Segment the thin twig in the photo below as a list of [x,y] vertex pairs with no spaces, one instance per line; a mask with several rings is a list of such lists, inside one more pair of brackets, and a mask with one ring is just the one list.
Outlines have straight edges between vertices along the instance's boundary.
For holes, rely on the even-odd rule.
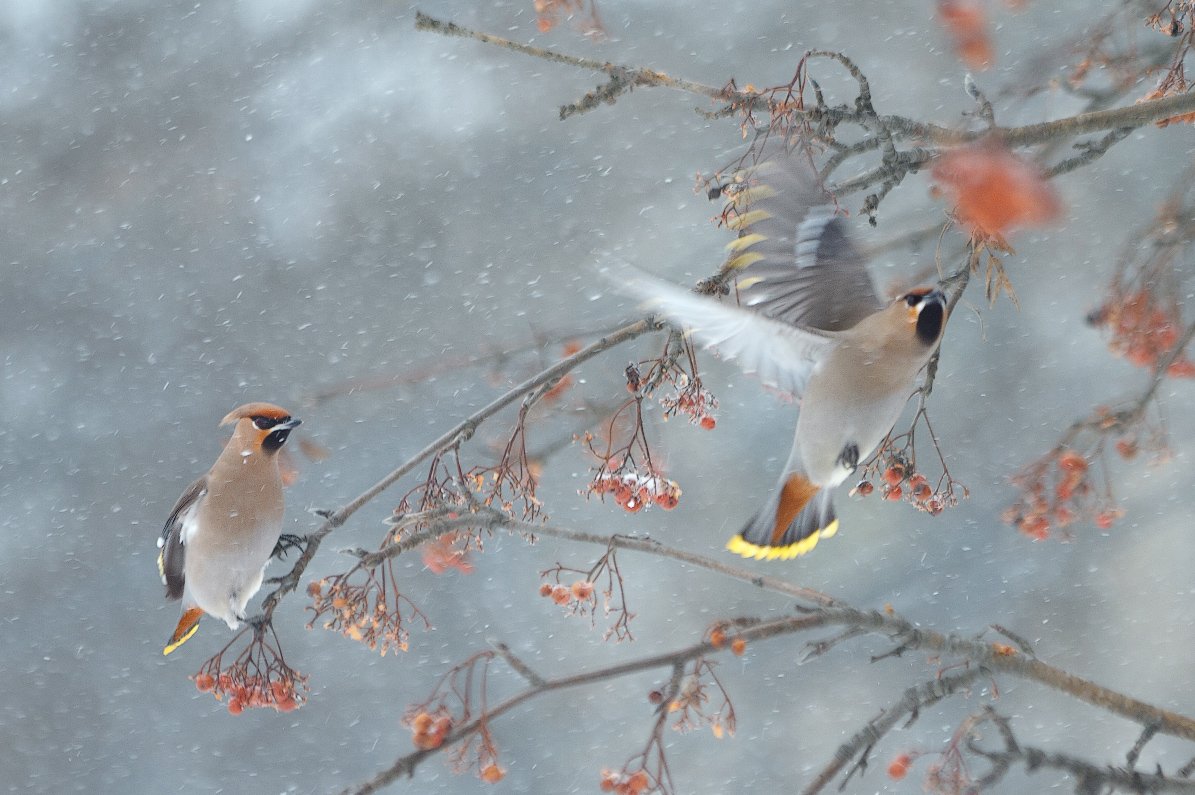
[[281,598],[297,587],[299,580],[315,555],[323,539],[331,532],[345,523],[353,514],[428,458],[446,450],[472,436],[478,426],[492,416],[544,384],[554,381],[577,366],[607,350],[657,328],[655,320],[643,318],[599,339],[513,388],[443,434],[353,500],[326,516],[325,522],[306,537],[305,549],[289,573],[280,578],[279,585],[263,600],[262,608],[265,618],[270,617]]
[[907,716],[914,716],[921,708],[929,706],[944,698],[968,687],[976,679],[989,673],[980,667],[972,667],[961,672],[943,677],[936,677],[920,685],[908,688],[897,702],[887,707],[875,718],[837,749],[833,758],[802,791],[802,795],[813,795],[823,790],[851,760],[876,743]]
[[[596,683],[662,667],[674,668],[695,659],[716,653],[718,649],[708,642],[701,642],[678,650],[577,674],[544,681],[541,685],[529,688],[493,706],[483,715],[455,729],[445,737],[439,749],[417,751],[399,758],[395,763],[364,783],[344,791],[360,795],[376,792],[401,777],[410,776],[421,761],[438,750],[446,748],[470,736],[485,724],[527,701],[547,693]],[[741,630],[737,636],[748,642],[757,641],[825,625],[826,615],[819,613],[764,622]]]

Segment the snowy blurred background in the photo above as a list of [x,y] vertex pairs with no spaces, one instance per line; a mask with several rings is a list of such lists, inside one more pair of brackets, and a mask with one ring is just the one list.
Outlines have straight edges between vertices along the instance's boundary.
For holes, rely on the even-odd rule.
[[[333,451],[289,490],[288,531],[304,533],[318,524],[305,509],[338,507],[472,411],[561,353],[556,344],[499,371],[436,365],[629,319],[635,310],[594,280],[592,262],[615,247],[644,267],[683,283],[712,273],[727,235],[708,222],[717,209],[692,191],[694,174],[723,165],[742,145],[734,122],[703,120],[694,96],[647,88],[562,123],[557,110],[602,81],[597,75],[415,30],[413,6],[385,0],[6,0],[0,4],[0,355],[0,790],[15,792],[327,792],[367,778],[413,746],[399,718],[451,664],[501,638],[544,674],[559,675],[689,644],[717,617],[783,614],[786,600],[663,560],[623,554],[637,641],[617,646],[537,595],[538,572],[558,561],[587,568],[599,551],[574,545],[495,538],[470,574],[433,575],[412,555],[405,586],[436,627],[413,635],[410,653],[382,658],[332,632],[306,630],[302,593],[285,600],[274,619],[291,663],[312,677],[311,703],[291,715],[255,710],[234,718],[186,678],[229,637],[212,621],[170,659],[159,652],[178,615],[157,581],[154,540],[175,498],[223,446],[218,419],[245,400],[279,401],[305,420],[301,433]],[[1048,449],[1073,418],[1144,388],[1146,374],[1108,356],[1103,339],[1084,324],[1128,234],[1148,222],[1195,145],[1190,126],[1141,129],[1097,163],[1057,181],[1067,204],[1065,222],[1045,233],[1016,235],[1010,267],[1022,306],[987,306],[976,284],[949,327],[931,411],[954,473],[974,496],[935,520],[902,504],[840,499],[844,531],[805,560],[757,567],[872,609],[888,604],[923,626],[970,636],[997,622],[1032,640],[1042,659],[1162,706],[1193,714],[1192,448],[1191,383],[1164,384],[1175,458],[1163,468],[1120,464],[1116,484],[1128,517],[1107,534],[1082,525],[1073,543],[1033,543],[999,521],[1014,469]],[[925,1],[600,2],[607,41],[586,40],[567,24],[542,35],[526,2],[425,2],[420,10],[461,24],[591,58],[651,67],[713,85],[786,83],[806,48],[842,49],[870,76],[877,109],[952,125],[970,108],[960,67]],[[740,716],[735,738],[669,734],[671,767],[680,792],[744,792],[805,782],[852,732],[938,667],[918,654],[870,665],[883,640],[857,640],[797,668],[805,637],[762,642],[719,668]],[[707,359],[707,382],[723,404],[712,434],[678,422],[651,426],[670,473],[686,491],[676,512],[630,515],[579,496],[591,462],[573,445],[551,460],[542,495],[554,522],[598,532],[646,532],[678,547],[731,561],[721,546],[763,498],[788,450],[794,413],[732,367]],[[535,700],[493,725],[509,792],[595,792],[600,769],[619,766],[646,743],[652,716],[645,694],[668,675],[667,671]],[[999,704],[1026,742],[1119,763],[1139,727],[1017,680],[1001,679]],[[1081,31],[1089,3],[1073,0],[995,11],[998,67],[977,79],[987,89],[1005,86],[1028,58]],[[883,203],[878,230],[853,222],[869,245],[942,218],[924,177],[911,177]],[[884,741],[875,758],[940,745],[988,695],[986,683]],[[308,573],[319,576],[348,568],[337,547],[372,546],[409,478],[333,534]],[[622,367],[659,349],[655,339],[588,364],[577,394],[601,403],[620,395]],[[487,786],[434,758],[394,790],[473,793]],[[997,106],[997,119],[1007,126],[1076,113],[1076,100],[1051,93]],[[314,404],[309,396],[344,379],[386,377],[417,369],[436,375]],[[881,286],[913,273],[933,252],[896,249],[873,263]],[[848,790],[921,792],[920,768],[897,784],[878,765]],[[1191,747],[1162,738],[1147,746],[1141,767],[1181,765]],[[835,102],[851,100],[854,87],[824,63],[818,77]],[[1006,781],[1009,792],[1074,786],[1048,773]],[[483,464],[507,417],[466,448]],[[522,683],[500,669],[494,690],[513,693]]]

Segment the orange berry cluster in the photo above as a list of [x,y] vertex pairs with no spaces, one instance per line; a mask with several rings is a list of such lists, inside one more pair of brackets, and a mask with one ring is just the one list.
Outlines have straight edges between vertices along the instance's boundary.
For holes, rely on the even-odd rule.
[[[1107,327],[1111,335],[1108,346],[1115,355],[1122,357],[1134,366],[1151,369],[1156,368],[1159,359],[1169,353],[1179,341],[1182,325],[1178,307],[1165,307],[1153,292],[1143,289],[1127,295],[1115,295],[1103,306],[1088,315],[1089,323],[1098,327]],[[1184,354],[1175,359],[1167,369],[1167,376],[1179,378],[1195,378],[1195,363]]]
[[599,788],[602,792],[613,793],[617,795],[639,795],[649,791],[652,787],[651,777],[645,770],[641,769],[631,773],[620,771],[607,770],[602,771]]
[[420,711],[405,721],[412,730],[414,746],[421,750],[432,750],[440,747],[453,726],[452,718],[441,708],[433,714],[426,711]]
[[621,473],[606,471],[599,475],[590,485],[589,491],[600,495],[610,494],[617,505],[628,512],[635,513],[653,504],[665,510],[672,510],[678,504],[682,491],[676,482],[651,473],[628,472]]
[[296,692],[296,678],[301,686],[304,679],[299,677],[275,680],[260,676],[248,676],[241,668],[233,668],[214,676],[207,672],[198,673],[193,677],[197,689],[201,692],[212,692],[218,700],[227,693],[230,697],[226,707],[231,715],[240,715],[245,708],[258,708],[269,707],[281,712],[290,712],[302,705],[304,697]]
[[570,586],[546,583],[541,584],[539,591],[541,596],[552,599],[555,604],[563,606],[573,602],[579,603],[590,602],[594,599],[594,584],[587,580],[577,580]]
[[[721,649],[726,647],[727,643],[727,626],[723,624],[713,626],[709,633],[709,641],[715,649]],[[735,656],[741,656],[745,653],[746,645],[746,640],[741,637],[735,636],[730,643],[730,649]]]
[[[1089,512],[1085,507],[1094,493],[1088,459],[1073,449],[1066,448],[1033,466],[1016,481],[1024,493],[1020,500],[1005,511],[1002,518],[1007,523],[1015,525],[1019,530],[1035,540],[1043,540],[1048,537],[1051,527],[1062,528],[1072,523],[1078,517]],[[1095,509],[1093,519],[1100,529],[1109,529],[1125,512],[1119,507],[1105,504]],[[1051,474],[1054,482],[1050,488]]]
[[700,386],[700,381],[689,381],[688,376],[683,373],[677,376],[678,388],[675,393],[660,398],[660,402],[665,411],[665,417],[680,413],[688,416],[690,424],[695,424],[706,430],[713,430],[716,426],[715,413],[719,404],[715,396],[708,390]]
[[[921,510],[936,516],[948,507],[953,507],[957,502],[957,497],[947,492],[936,492],[923,474],[914,471],[902,461],[894,460],[881,473],[881,494],[884,500],[899,501],[903,499]],[[851,490],[850,495],[868,496],[874,492],[875,486],[870,480],[864,479]]]
[[[321,625],[326,629],[338,631],[352,640],[364,643],[372,650],[378,650],[383,657],[390,649],[407,652],[409,634],[404,626],[401,612],[392,609],[380,592],[372,588],[373,579],[363,585],[353,585],[339,578],[330,581],[326,578],[309,584],[307,592],[312,599],[315,616],[308,625],[309,629],[316,619],[325,614],[332,616]],[[370,606],[371,590],[374,596],[374,605]]]

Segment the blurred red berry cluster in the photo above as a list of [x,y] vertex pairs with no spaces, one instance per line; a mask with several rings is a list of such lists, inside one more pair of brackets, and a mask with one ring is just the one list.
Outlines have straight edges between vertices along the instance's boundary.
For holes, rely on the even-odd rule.
[[596,0],[534,0],[533,5],[537,18],[538,29],[543,33],[549,32],[563,20],[569,20],[580,34],[593,38],[604,38],[605,31],[597,12]]
[[953,149],[942,155],[934,165],[931,172],[937,187],[953,201],[958,218],[975,236],[993,238],[1006,248],[1001,236],[1017,228],[1041,225],[1052,221],[1060,214],[1062,206],[1055,190],[1036,165],[1019,157],[998,142],[986,141]]
[[1004,512],[1002,519],[1036,541],[1048,538],[1051,530],[1064,528],[1078,519],[1090,516],[1099,528],[1107,530],[1124,514],[1123,510],[1112,503],[1110,492],[1097,490],[1093,482],[1090,463],[1087,457],[1073,449],[1064,447],[1054,451],[1028,467],[1013,480],[1022,493],[1019,499]]
[[[1109,348],[1115,355],[1125,358],[1131,365],[1154,370],[1161,359],[1170,353],[1179,341],[1183,328],[1180,309],[1176,303],[1164,300],[1152,289],[1142,288],[1127,292],[1114,289],[1108,300],[1088,316],[1089,323],[1097,327],[1105,328],[1110,332]],[[1171,377],[1188,378],[1195,377],[1195,363],[1184,354],[1180,354],[1167,368],[1166,374]]]
[[988,31],[988,23],[984,7],[976,0],[938,0],[938,18],[952,40],[956,54],[970,69],[985,69],[993,64],[994,58],[993,48]]
[[887,769],[888,776],[895,780],[903,779],[907,774],[914,760],[912,755],[908,753],[902,753],[893,758]]

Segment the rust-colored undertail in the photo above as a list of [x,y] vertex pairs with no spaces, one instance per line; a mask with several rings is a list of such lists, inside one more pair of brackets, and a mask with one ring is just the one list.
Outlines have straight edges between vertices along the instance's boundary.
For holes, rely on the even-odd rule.
[[823,491],[802,473],[793,473],[785,481],[776,500],[775,508],[768,517],[762,514],[754,518],[743,531],[728,542],[727,549],[744,557],[759,559],[789,559],[805,554],[815,547],[821,537],[831,537],[837,530],[838,524],[829,493]]
[[188,640],[197,630],[200,618],[204,615],[204,611],[197,607],[193,607],[184,611],[170,639],[163,650],[163,655],[168,655]]

